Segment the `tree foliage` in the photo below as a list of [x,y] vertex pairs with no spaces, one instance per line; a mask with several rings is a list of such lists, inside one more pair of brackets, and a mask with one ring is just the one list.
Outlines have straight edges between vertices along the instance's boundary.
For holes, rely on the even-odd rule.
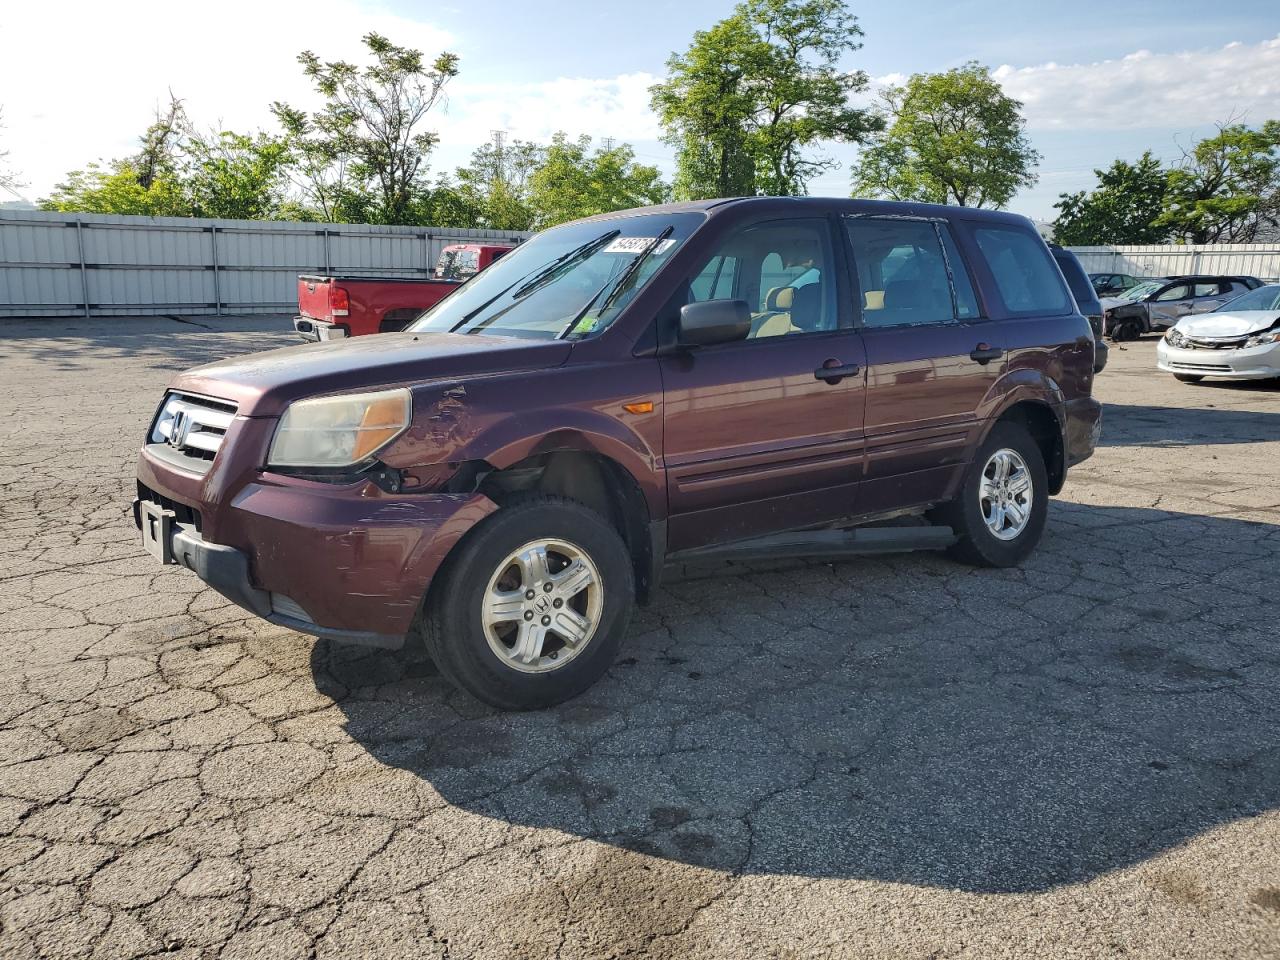
[[41,206],[53,210],[134,215],[264,219],[279,217],[286,202],[287,170],[292,158],[284,139],[261,132],[253,136],[226,131],[204,134],[191,127],[181,101],[171,95],[169,104],[141,136],[139,153],[107,164],[91,163],[85,169],[70,172]]
[[1095,190],[1061,194],[1054,206],[1059,212],[1054,228],[1054,240],[1065,245],[1123,244],[1151,244],[1163,242],[1168,237],[1169,229],[1156,223],[1163,210],[1168,184],[1168,174],[1150,151],[1146,151],[1138,161],[1132,164],[1117,158],[1107,170],[1094,169],[1098,184]]
[[670,189],[663,181],[656,167],[635,163],[633,149],[628,145],[590,150],[591,138],[587,135],[571,141],[564,133],[557,133],[546,150],[544,158],[529,177],[529,203],[534,213],[534,227],[541,229],[574,219],[627,208],[664,202],[670,198]]
[[363,68],[343,61],[324,62],[307,50],[297,59],[326,102],[321,110],[309,114],[277,101],[272,108],[302,161],[300,169],[311,199],[331,219],[353,219],[377,223],[410,223],[426,189],[427,159],[440,138],[422,125],[428,114],[442,99],[448,82],[458,74],[458,56],[445,51],[428,65],[421,51],[396,45],[376,32],[362,38],[374,62]]
[[822,141],[862,142],[880,123],[872,113],[849,106],[849,98],[868,86],[865,72],[840,70],[841,57],[860,48],[861,29],[840,0],[743,0],[730,17],[695,35],[689,49],[668,59],[668,79],[650,89],[652,104],[663,126],[665,141],[677,149],[676,197],[687,199],[756,194],[803,195],[810,180],[833,165],[832,161],[808,150]]
[[1254,130],[1241,123],[1220,124],[1217,135],[1203,139],[1183,154],[1181,161],[1169,172],[1164,209],[1155,222],[1178,239],[1190,243],[1248,243],[1274,231],[1280,223],[1280,121],[1270,119]]
[[1034,185],[1039,158],[1025,134],[1020,102],[1006,95],[985,66],[972,62],[944,73],[914,74],[904,86],[890,86],[882,94],[885,129],[862,155],[854,174],[854,194],[977,207],[1004,207],[1020,188]]

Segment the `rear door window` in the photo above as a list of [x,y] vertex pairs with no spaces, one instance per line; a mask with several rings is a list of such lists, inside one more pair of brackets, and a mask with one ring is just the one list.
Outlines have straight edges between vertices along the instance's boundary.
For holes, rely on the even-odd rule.
[[900,218],[848,217],[844,222],[854,259],[862,301],[861,312],[864,324],[869,327],[937,324],[977,318],[979,313],[972,283],[947,225],[933,221]]
[[997,290],[1008,311],[1012,313],[1059,315],[1070,311],[1072,306],[1068,299],[1068,293],[1043,241],[1028,231],[1013,226],[975,226],[973,233],[976,242],[991,270]]
[[1160,292],[1154,299],[1158,302],[1166,302],[1187,299],[1191,294],[1189,285],[1185,284],[1175,284]]

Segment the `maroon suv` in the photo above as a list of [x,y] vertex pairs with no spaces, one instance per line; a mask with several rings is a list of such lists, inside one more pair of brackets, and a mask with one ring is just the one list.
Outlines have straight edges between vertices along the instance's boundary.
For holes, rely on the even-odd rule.
[[952,207],[846,200],[751,198],[644,208],[573,222],[538,235],[436,305],[402,333],[293,347],[203,366],[176,377],[154,418],[139,460],[137,518],[146,545],[160,560],[186,565],[216,590],[267,620],[321,636],[388,647],[422,641],[444,675],[492,705],[525,709],[559,702],[582,691],[610,667],[624,635],[633,601],[651,595],[664,562],[682,557],[942,546],[969,563],[1007,567],[1025,558],[1043,534],[1048,496],[1061,490],[1068,467],[1092,454],[1100,429],[1100,406],[1091,396],[1095,342],[1048,250],[1027,219],[1007,214]]

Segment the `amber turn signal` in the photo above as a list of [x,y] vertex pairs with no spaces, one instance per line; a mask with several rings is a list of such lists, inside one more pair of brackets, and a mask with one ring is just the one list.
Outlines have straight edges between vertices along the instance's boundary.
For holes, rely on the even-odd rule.
[[654,408],[654,403],[651,401],[628,403],[623,405],[624,409],[629,413],[637,415],[651,413]]

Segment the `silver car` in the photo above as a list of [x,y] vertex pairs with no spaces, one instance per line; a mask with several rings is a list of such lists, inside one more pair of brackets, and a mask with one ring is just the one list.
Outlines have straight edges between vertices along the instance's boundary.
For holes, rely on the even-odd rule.
[[1186,277],[1147,281],[1126,291],[1120,297],[1104,299],[1104,331],[1114,340],[1134,340],[1145,333],[1169,329],[1185,316],[1214,311],[1228,300],[1249,291],[1250,286],[1241,279],[1226,277]]

